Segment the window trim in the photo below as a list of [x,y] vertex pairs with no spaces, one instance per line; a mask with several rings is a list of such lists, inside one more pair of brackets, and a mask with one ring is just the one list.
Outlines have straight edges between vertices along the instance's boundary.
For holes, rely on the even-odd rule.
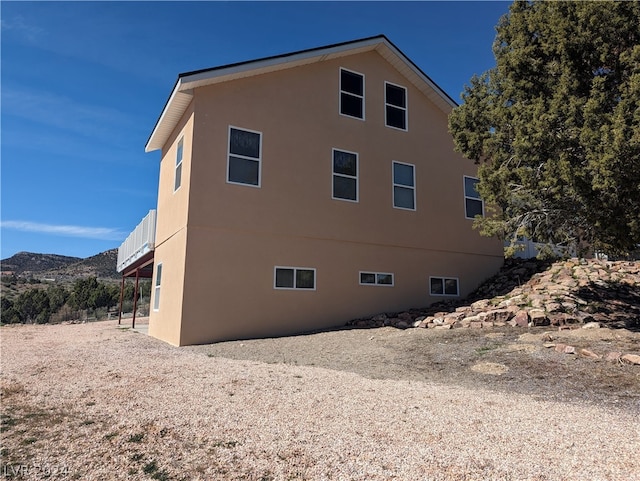
[[[261,188],[262,174],[262,159],[263,155],[262,151],[263,147],[263,133],[260,131],[253,130],[232,125],[228,125],[227,148],[227,157],[226,180],[228,184],[244,186],[255,188]],[[260,136],[259,145],[259,155],[257,158],[236,154],[231,154],[230,150],[231,144],[231,129],[257,134]],[[231,181],[230,178],[230,172],[231,156],[237,157],[245,160],[256,161],[258,162],[258,181],[257,185],[253,184]]]
[[[460,297],[460,282],[458,277],[431,276],[429,278],[429,295],[433,297]],[[445,284],[447,280],[456,280],[456,286],[457,294],[446,294]],[[443,293],[441,294],[432,292],[432,279],[438,279],[442,281],[443,285]]]
[[[273,288],[277,290],[306,291],[316,291],[317,285],[317,275],[316,268],[306,267],[300,267],[286,266],[276,265],[274,267],[273,284]],[[277,273],[277,269],[285,269],[294,271],[294,287],[279,287],[276,285]],[[313,288],[302,288],[296,286],[297,272],[299,270],[304,270],[313,271],[314,279],[314,283]]]
[[160,307],[159,302],[160,304],[160,292],[162,279],[162,269],[164,263],[160,262],[156,264],[154,280],[154,290],[153,311],[158,313]]
[[[359,203],[359,173],[360,169],[359,164],[359,153],[350,151],[344,149],[332,148],[331,165],[332,176],[331,177],[331,191],[332,199],[342,201],[350,202],[355,203]],[[334,167],[335,169],[334,159],[335,161],[335,153],[336,151],[355,155],[356,159],[356,177],[352,176],[335,172]],[[334,180],[335,176],[337,176],[349,179],[355,179],[356,183],[356,199],[350,199],[338,197],[335,197]]]
[[[392,163],[392,204],[393,208],[398,209],[412,211],[417,211],[416,192],[416,168],[415,164],[412,164],[393,160]],[[395,180],[394,169],[395,164],[411,166],[413,169],[413,186],[409,186],[402,184],[396,184]],[[407,188],[413,190],[413,208],[403,207],[395,205],[395,187]]]
[[[179,190],[182,184],[182,169],[184,153],[184,134],[180,139],[177,144],[176,151],[176,162],[174,172],[174,193]],[[180,167],[180,183],[176,186],[178,179],[177,172]]]
[[475,180],[479,182],[479,178],[466,175],[463,175],[463,188],[464,204],[463,208],[464,208],[465,219],[474,220],[476,217],[468,217],[467,212],[467,208],[466,203],[467,199],[481,202],[481,206],[482,212],[481,216],[484,217],[485,215],[485,210],[484,201],[478,193],[478,197],[471,197],[467,195],[466,190],[466,180],[467,178]]
[[[385,272],[365,271],[359,271],[358,277],[359,285],[368,286],[391,287],[395,287],[395,277],[394,273]],[[374,283],[366,283],[362,282],[362,274],[367,274],[374,275],[376,280]],[[391,284],[384,284],[378,282],[378,275],[387,275],[391,276]]]
[[[349,118],[365,121],[366,117],[366,105],[365,101],[366,93],[366,82],[365,75],[359,72],[342,67],[339,67],[339,96],[338,100],[339,108],[339,115]],[[362,77],[362,96],[345,91],[342,90],[342,70]],[[342,93],[356,97],[361,98],[362,102],[362,117],[358,117],[347,114],[342,112]]]
[[[385,81],[384,84],[385,120],[385,126],[396,130],[408,132],[409,129],[408,124],[408,89],[405,87],[391,82]],[[388,103],[387,98],[387,84],[404,90],[405,107],[401,107],[393,104]],[[404,111],[404,117],[405,129],[389,125],[387,115],[387,106],[393,107]]]

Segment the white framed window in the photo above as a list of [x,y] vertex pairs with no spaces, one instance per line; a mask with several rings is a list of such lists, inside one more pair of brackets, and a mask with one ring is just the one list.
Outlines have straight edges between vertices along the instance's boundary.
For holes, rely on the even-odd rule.
[[405,131],[408,131],[407,112],[407,88],[387,82],[385,82],[385,122],[386,126]]
[[477,190],[477,185],[480,179],[468,176],[464,176],[464,183],[465,213],[465,217],[468,219],[474,219],[477,215],[484,216],[484,202],[481,198]]
[[359,285],[370,285],[385,286],[394,287],[394,277],[393,273],[370,272],[368,271],[359,271]]
[[156,267],[156,273],[154,285],[154,303],[153,307],[154,311],[159,311],[160,299],[161,278],[162,276],[162,263],[158,263]]
[[183,152],[184,142],[184,138],[181,138],[177,145],[176,158],[175,176],[174,185],[174,193],[181,185],[182,170]]
[[364,120],[365,116],[365,105],[364,101],[365,93],[365,86],[364,75],[359,73],[342,68],[340,68],[340,97],[339,101],[340,107],[340,114],[347,116]]
[[334,199],[358,202],[358,154],[334,148],[332,162],[332,198]]
[[416,210],[415,174],[415,165],[394,161],[392,162],[393,194],[393,207],[396,208],[410,210]]
[[284,266],[275,266],[274,271],[274,289],[291,289],[312,290],[316,290],[316,269],[314,268],[288,267]]
[[228,158],[227,169],[227,183],[252,186],[257,187],[261,187],[261,161],[262,133],[260,132],[229,126]]
[[430,277],[429,280],[430,296],[459,296],[459,278],[437,277]]

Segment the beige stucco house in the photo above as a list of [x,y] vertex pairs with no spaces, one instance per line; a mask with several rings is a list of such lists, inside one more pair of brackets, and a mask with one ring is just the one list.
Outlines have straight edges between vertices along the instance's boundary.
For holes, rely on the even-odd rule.
[[245,338],[284,335],[345,324],[350,319],[430,304],[443,299],[463,297],[498,270],[504,260],[501,241],[481,237],[472,228],[472,218],[485,209],[474,188],[476,165],[454,152],[446,118],[456,103],[384,36],[371,38],[180,75],[146,145],[146,151],[162,150],[153,258],[152,292],[149,334],[177,346]]

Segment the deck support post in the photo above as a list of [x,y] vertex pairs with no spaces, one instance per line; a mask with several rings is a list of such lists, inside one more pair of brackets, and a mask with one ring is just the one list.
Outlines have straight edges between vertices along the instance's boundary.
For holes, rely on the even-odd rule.
[[124,273],[123,272],[122,278],[119,303],[119,308],[118,325],[122,324],[121,323],[122,314],[123,300],[124,293],[125,279]]

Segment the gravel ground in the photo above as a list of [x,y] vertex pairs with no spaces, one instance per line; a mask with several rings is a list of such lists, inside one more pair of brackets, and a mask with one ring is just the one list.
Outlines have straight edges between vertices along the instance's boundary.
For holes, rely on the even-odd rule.
[[[246,341],[178,349],[108,321],[81,325],[7,326],[0,328],[2,346],[2,477],[29,479],[134,480],[150,479],[247,480],[629,480],[640,479],[640,418],[638,366],[609,365],[601,361],[572,358],[535,347],[542,333],[476,333],[479,344],[468,344],[467,334],[429,333],[425,330],[398,331],[389,328],[364,331],[340,331],[272,340]],[[535,386],[554,383],[554,376],[535,384],[520,358],[524,355],[533,364],[546,362],[566,370],[586,362],[603,369],[619,369],[621,381],[604,390],[592,384],[597,397],[569,395],[567,403]],[[420,345],[430,354],[411,369],[406,355],[399,354],[401,345],[413,345],[411,356],[419,356]],[[630,333],[604,344],[634,345],[639,333]],[[445,352],[458,352],[459,361],[445,361]],[[513,372],[526,376],[519,384]],[[555,392],[567,388],[561,382]]]

